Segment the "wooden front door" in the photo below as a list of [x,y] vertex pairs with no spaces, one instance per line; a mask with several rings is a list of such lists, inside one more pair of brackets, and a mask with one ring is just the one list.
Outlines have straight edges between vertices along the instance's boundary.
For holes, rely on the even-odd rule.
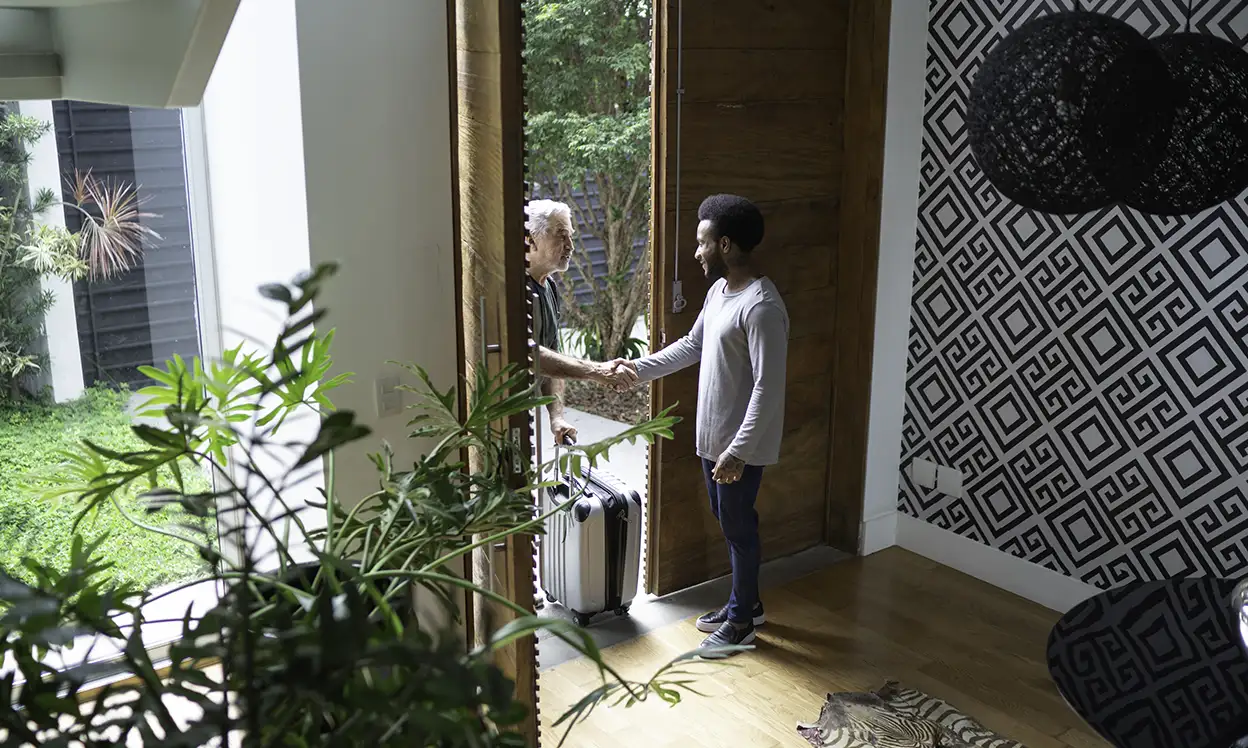
[[[884,50],[887,42],[887,0],[818,0],[685,2],[660,0],[656,24],[655,79],[654,344],[658,348],[686,334],[695,320],[709,286],[694,256],[698,204],[711,193],[736,193],[757,202],[766,219],[766,237],[756,252],[757,262],[783,294],[791,319],[782,463],[766,470],[758,502],[765,559],[781,557],[831,540],[849,552],[856,552],[861,496],[869,354],[865,370],[846,351],[870,350],[871,314],[848,314],[874,298],[874,259],[879,251],[857,224],[871,221],[871,197],[847,197],[846,189],[869,191],[855,147],[882,153],[882,126],[879,141],[846,143],[855,95],[865,92],[882,99],[882,88],[858,85],[851,40],[865,8],[884,19]],[[708,509],[702,467],[693,450],[698,369],[694,367],[655,385],[655,410],[678,404],[676,439],[658,445],[652,469],[648,589],[661,595],[722,575],[730,569],[720,528]],[[834,445],[845,440],[840,423],[859,428],[862,443],[833,458]],[[831,537],[828,518],[834,505],[838,524],[853,530]],[[676,281],[687,302],[683,311],[673,311]],[[873,218],[878,225],[878,174]],[[849,414],[861,411],[861,426]],[[848,206],[863,217],[844,215]],[[833,463],[847,466],[830,472]]]
[[[528,303],[525,279],[523,138],[522,9],[518,0],[455,0],[457,85],[461,290],[465,372],[484,364],[494,373],[511,364],[531,371]],[[531,612],[534,601],[533,537],[520,535],[497,547],[482,548],[473,558],[473,580]],[[525,637],[500,653],[500,666],[516,683],[518,698],[530,706],[530,715],[521,730],[532,746],[537,744],[535,641]],[[478,642],[515,616],[507,610],[477,599],[473,601],[473,635]],[[527,414],[501,425],[522,454],[528,454],[532,431]]]

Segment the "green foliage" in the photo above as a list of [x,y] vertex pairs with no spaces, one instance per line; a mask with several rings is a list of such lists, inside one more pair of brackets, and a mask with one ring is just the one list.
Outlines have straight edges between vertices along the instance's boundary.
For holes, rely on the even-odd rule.
[[[572,206],[577,225],[603,241],[608,265],[604,278],[596,278],[584,247],[579,245],[572,261],[592,301],[582,307],[571,306],[568,313],[574,326],[594,329],[602,342],[602,360],[626,355],[633,326],[646,307],[649,294],[649,246],[637,240],[647,237],[650,196],[648,171],[651,148],[650,72],[651,62],[651,3],[646,0],[526,0],[527,148],[530,174],[535,181]],[[588,210],[571,198],[574,190],[596,190],[598,210]]]
[[[75,474],[68,488],[85,512],[141,485],[154,512],[173,506],[194,517],[221,518],[223,542],[240,552],[225,554],[189,533],[174,533],[211,563],[225,594],[212,610],[183,618],[181,635],[169,648],[169,673],[159,677],[138,633],[143,623],[141,604],[154,600],[130,586],[115,586],[105,578],[99,546],[76,537],[70,545],[70,573],[35,565],[33,585],[0,574],[0,659],[12,658],[18,669],[0,677],[0,740],[37,746],[124,745],[130,737],[165,746],[202,746],[232,734],[248,746],[432,746],[458,748],[525,745],[512,729],[527,713],[495,659],[500,650],[545,628],[597,662],[604,682],[560,721],[570,728],[601,703],[635,704],[653,694],[673,704],[690,688],[689,655],[642,683],[629,682],[607,666],[589,634],[565,622],[545,620],[455,574],[455,562],[515,535],[540,532],[548,516],[533,517],[533,495],[554,465],[537,466],[513,450],[502,427],[507,419],[547,404],[519,370],[473,371],[467,411],[458,415],[455,390],[438,390],[420,366],[406,367],[417,381],[412,436],[434,445],[406,468],[386,446],[374,457],[379,488],[366,497],[339,497],[334,481],[336,450],[369,434],[348,411],[333,411],[306,375],[328,370],[328,339],[309,325],[324,312],[306,313],[332,268],[326,267],[290,286],[264,290],[286,307],[290,322],[265,356],[241,355],[208,367],[174,365],[149,393],[149,402],[163,404],[164,426],[133,426],[140,446],[124,450],[101,439],[86,442],[69,460]],[[91,670],[59,672],[43,662],[83,633],[104,637],[121,649],[121,669],[136,678],[111,686],[87,705],[76,698]],[[459,618],[452,590],[461,590],[509,610],[516,617],[498,629],[487,628],[484,645],[466,649],[453,627],[438,628],[413,615],[413,592],[430,591],[450,620]],[[267,471],[256,456],[277,449],[299,464],[325,459],[325,490],[306,510],[287,501],[304,479],[298,470]],[[607,441],[570,449],[562,457],[565,469],[599,461],[620,442],[670,437],[676,419],[666,414]],[[316,434],[287,437],[279,412],[293,403],[317,405],[323,416]],[[221,470],[221,485],[217,491],[196,491],[168,468],[184,460]],[[182,697],[203,711],[179,723],[169,711],[168,695]],[[207,662],[221,662],[223,675],[212,678],[200,668]],[[305,523],[308,511],[320,512],[325,522]],[[223,452],[231,456],[230,471],[213,456]],[[461,461],[465,451],[477,455],[471,468]],[[107,709],[116,699],[129,704],[123,709]],[[143,532],[166,532],[136,521]]]
[[586,358],[601,361],[616,357],[632,360],[645,356],[648,351],[648,341],[630,337],[623,342],[623,349],[617,348],[615,356],[607,356],[608,348],[601,330],[592,321],[575,330],[572,335],[572,340],[583,353]]
[[[81,441],[89,438],[122,450],[134,450],[143,444],[131,431],[132,418],[127,411],[129,392],[92,387],[77,401],[59,405],[31,402],[0,411],[0,571],[28,582],[34,578],[23,562],[29,558],[66,572],[68,559],[65,553],[75,535],[74,526],[80,508],[73,502],[40,501],[41,495],[63,485],[66,475],[55,468],[66,451],[80,449]],[[102,573],[102,579],[131,584],[144,589],[203,576],[208,569],[194,549],[162,535],[137,531],[125,515],[142,516],[146,506],[136,489],[117,496],[117,505],[108,505],[79,525],[79,533],[86,542],[98,545],[99,554],[113,565]],[[171,509],[148,520],[164,526],[195,522],[200,533],[213,532],[205,523]],[[189,491],[207,491],[210,482],[203,473],[189,470],[184,473]]]
[[[46,314],[54,298],[40,287],[40,280],[52,277],[74,282],[85,277],[110,277],[127,270],[141,257],[144,240],[158,236],[141,222],[150,215],[140,211],[136,191],[128,185],[103,183],[87,174],[75,174],[73,201],[61,203],[53,191],[45,188],[31,196],[26,172],[31,158],[30,147],[49,133],[52,124],[11,111],[12,107],[0,102],[0,408],[18,401],[24,393],[22,387],[42,366],[44,357],[36,348]],[[64,228],[39,223],[49,210],[61,207],[75,211],[82,217],[82,230],[73,234]]]
[[50,125],[9,111],[8,107],[0,104],[0,407],[19,395],[18,383],[41,367],[41,356],[32,348],[40,333],[44,314],[52,302],[51,296],[40,291],[38,283],[43,271],[37,266],[71,264],[68,258],[55,252],[48,258],[32,258],[33,218],[49,205],[46,194],[32,204],[26,185],[26,169],[30,159],[28,147],[47,133]]

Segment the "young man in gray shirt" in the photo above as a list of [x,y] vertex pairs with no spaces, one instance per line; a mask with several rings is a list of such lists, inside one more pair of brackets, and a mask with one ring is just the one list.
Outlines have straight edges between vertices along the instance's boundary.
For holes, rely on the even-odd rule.
[[731,597],[725,607],[698,618],[697,629],[710,634],[703,647],[750,644],[755,638],[755,628],[766,621],[758,587],[761,558],[758,517],[755,507],[764,467],[778,463],[783,426],[789,320],[785,305],[772,281],[759,275],[752,267],[752,252],[764,236],[762,213],[747,199],[732,195],[715,195],[705,199],[698,212],[696,256],[708,278],[714,279],[701,311],[689,334],[658,352],[634,362],[640,382],[652,381],[693,365],[700,365],[696,420],[696,448],[702,460],[712,511],[720,524],[729,548],[733,580]]

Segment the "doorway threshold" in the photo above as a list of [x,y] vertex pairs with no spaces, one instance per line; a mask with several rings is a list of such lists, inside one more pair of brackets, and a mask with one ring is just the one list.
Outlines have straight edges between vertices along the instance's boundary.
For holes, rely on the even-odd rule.
[[[632,640],[663,627],[700,615],[723,605],[731,590],[731,576],[725,576],[666,596],[640,595],[634,600],[628,617],[618,617],[609,612],[596,616],[586,629],[601,649]],[[760,586],[764,590],[783,585],[854,556],[827,546],[819,546],[796,554],[764,563],[761,570]],[[539,671],[550,669],[582,655],[562,640],[545,632],[539,632],[537,646]],[[545,605],[539,613],[541,617],[572,619],[571,613],[556,603]]]

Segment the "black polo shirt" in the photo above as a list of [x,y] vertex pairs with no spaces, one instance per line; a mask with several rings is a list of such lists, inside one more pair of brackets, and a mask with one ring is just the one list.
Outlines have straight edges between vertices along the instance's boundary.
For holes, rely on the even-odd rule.
[[538,345],[553,351],[561,351],[560,337],[562,304],[559,289],[553,278],[549,276],[543,285],[528,275],[528,286],[533,302],[532,312],[533,316],[533,338]]

